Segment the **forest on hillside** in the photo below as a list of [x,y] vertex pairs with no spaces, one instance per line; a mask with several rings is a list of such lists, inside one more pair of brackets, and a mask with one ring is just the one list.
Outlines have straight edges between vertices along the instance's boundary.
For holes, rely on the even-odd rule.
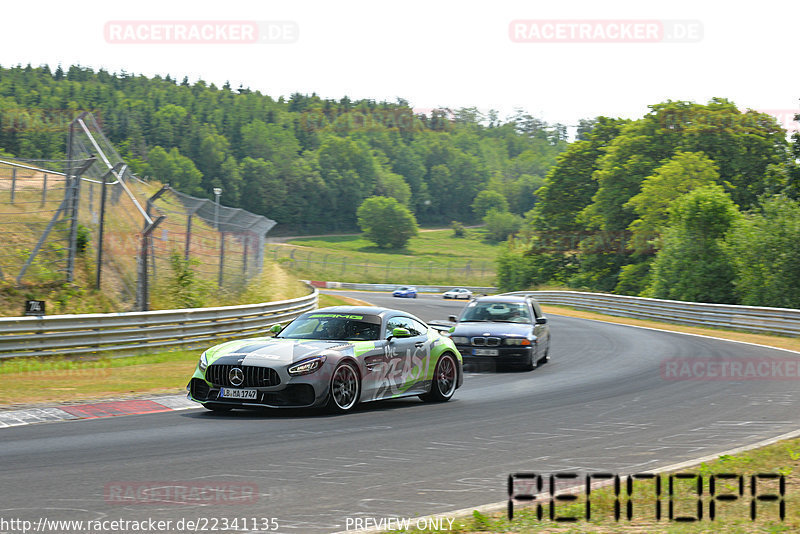
[[482,114],[476,109],[436,109],[419,114],[401,97],[394,102],[335,100],[300,94],[274,99],[257,91],[183,80],[110,72],[77,66],[51,68],[26,66],[0,67],[0,152],[22,158],[64,159],[66,126],[80,111],[91,110],[123,158],[140,177],[154,177],[185,193],[212,198],[213,187],[223,188],[222,203],[275,219],[284,232],[327,232],[357,229],[356,210],[364,199],[376,195],[393,197],[410,209],[420,224],[472,223],[480,220],[471,207],[480,192],[496,192],[506,200],[508,213],[520,217],[535,205],[537,192],[558,154],[567,148],[567,131],[564,125],[549,125],[522,110],[502,121],[493,110]]

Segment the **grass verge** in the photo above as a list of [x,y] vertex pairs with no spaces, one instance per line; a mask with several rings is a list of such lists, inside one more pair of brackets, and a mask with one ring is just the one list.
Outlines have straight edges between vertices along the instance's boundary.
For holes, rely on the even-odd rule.
[[[0,360],[0,380],[3,384],[0,394],[0,409],[12,409],[35,405],[89,401],[133,396],[183,393],[202,350],[176,350],[155,354],[117,358],[105,358],[94,361],[76,361],[64,358],[49,358],[45,359],[23,358]],[[321,307],[361,302],[346,297],[320,295],[319,302]]]
[[[672,515],[670,520],[669,473],[661,474],[661,496],[656,498],[655,481],[634,480],[632,497],[628,498],[624,478],[618,497],[613,486],[591,490],[591,520],[586,520],[586,497],[582,487],[576,494],[577,500],[570,502],[557,502],[554,509],[555,518],[576,517],[576,522],[550,521],[550,501],[546,498],[542,503],[542,519],[538,517],[536,504],[521,508],[520,503],[515,503],[514,518],[509,521],[507,512],[486,513],[473,512],[472,516],[455,520],[450,531],[462,534],[493,533],[580,533],[585,532],[608,533],[661,532],[677,534],[714,533],[769,533],[800,532],[800,439],[792,439],[734,455],[724,455],[713,461],[680,470],[681,474],[696,475],[693,479],[675,479]],[[752,491],[751,476],[764,474],[785,476],[785,518],[780,520],[779,501],[756,500],[756,518],[751,518]],[[715,518],[710,520],[710,479],[721,474],[733,474],[733,479],[715,478],[715,495],[736,495],[735,499],[729,501],[719,500],[715,502]],[[758,478],[756,488],[756,496],[771,494],[780,496],[779,480]],[[698,521],[676,521],[677,517],[698,518],[698,501],[702,502],[702,519]],[[419,533],[437,532],[428,528],[391,531]],[[618,501],[620,506],[620,520],[615,519],[615,505]],[[661,519],[656,519],[656,505],[660,503]],[[702,495],[697,494],[698,480],[702,481]],[[739,476],[743,477],[743,491],[740,495]],[[517,485],[515,493],[526,493],[525,489]],[[629,501],[632,506],[629,520],[627,506]]]
[[282,264],[299,277],[315,280],[333,280],[349,282],[433,285],[492,285],[495,275],[494,259],[500,246],[485,241],[483,231],[479,229],[468,229],[464,238],[456,238],[448,228],[421,232],[410,240],[406,248],[399,250],[381,249],[359,235],[301,238],[295,239],[286,244],[275,244],[267,246],[267,257]]

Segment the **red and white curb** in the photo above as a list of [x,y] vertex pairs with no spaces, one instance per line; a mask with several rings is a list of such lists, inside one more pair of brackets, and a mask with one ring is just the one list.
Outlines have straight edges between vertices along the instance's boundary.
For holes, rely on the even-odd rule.
[[116,400],[54,407],[32,408],[20,410],[0,411],[0,428],[40,423],[84,419],[91,419],[131,415],[146,414],[200,408],[198,404],[188,400],[184,395],[171,395],[142,399]]

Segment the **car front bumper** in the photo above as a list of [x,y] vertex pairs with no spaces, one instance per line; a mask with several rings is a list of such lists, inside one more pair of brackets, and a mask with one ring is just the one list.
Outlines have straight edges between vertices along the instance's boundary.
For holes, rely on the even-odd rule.
[[[464,365],[472,363],[493,363],[501,365],[525,365],[529,363],[531,358],[535,353],[535,346],[508,346],[486,347],[476,347],[469,345],[456,345],[462,356]],[[476,355],[476,351],[488,350],[497,350],[497,355],[492,355],[477,353]]]

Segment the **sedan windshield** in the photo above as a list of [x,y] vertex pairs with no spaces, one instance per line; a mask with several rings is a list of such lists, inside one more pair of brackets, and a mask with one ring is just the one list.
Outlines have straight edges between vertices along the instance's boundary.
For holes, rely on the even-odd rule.
[[381,322],[379,316],[361,315],[347,315],[331,313],[314,313],[300,317],[291,323],[275,337],[281,338],[347,341],[367,341],[379,339]]
[[459,320],[462,322],[500,322],[531,323],[531,318],[527,306],[523,303],[474,302],[466,308],[463,314]]

